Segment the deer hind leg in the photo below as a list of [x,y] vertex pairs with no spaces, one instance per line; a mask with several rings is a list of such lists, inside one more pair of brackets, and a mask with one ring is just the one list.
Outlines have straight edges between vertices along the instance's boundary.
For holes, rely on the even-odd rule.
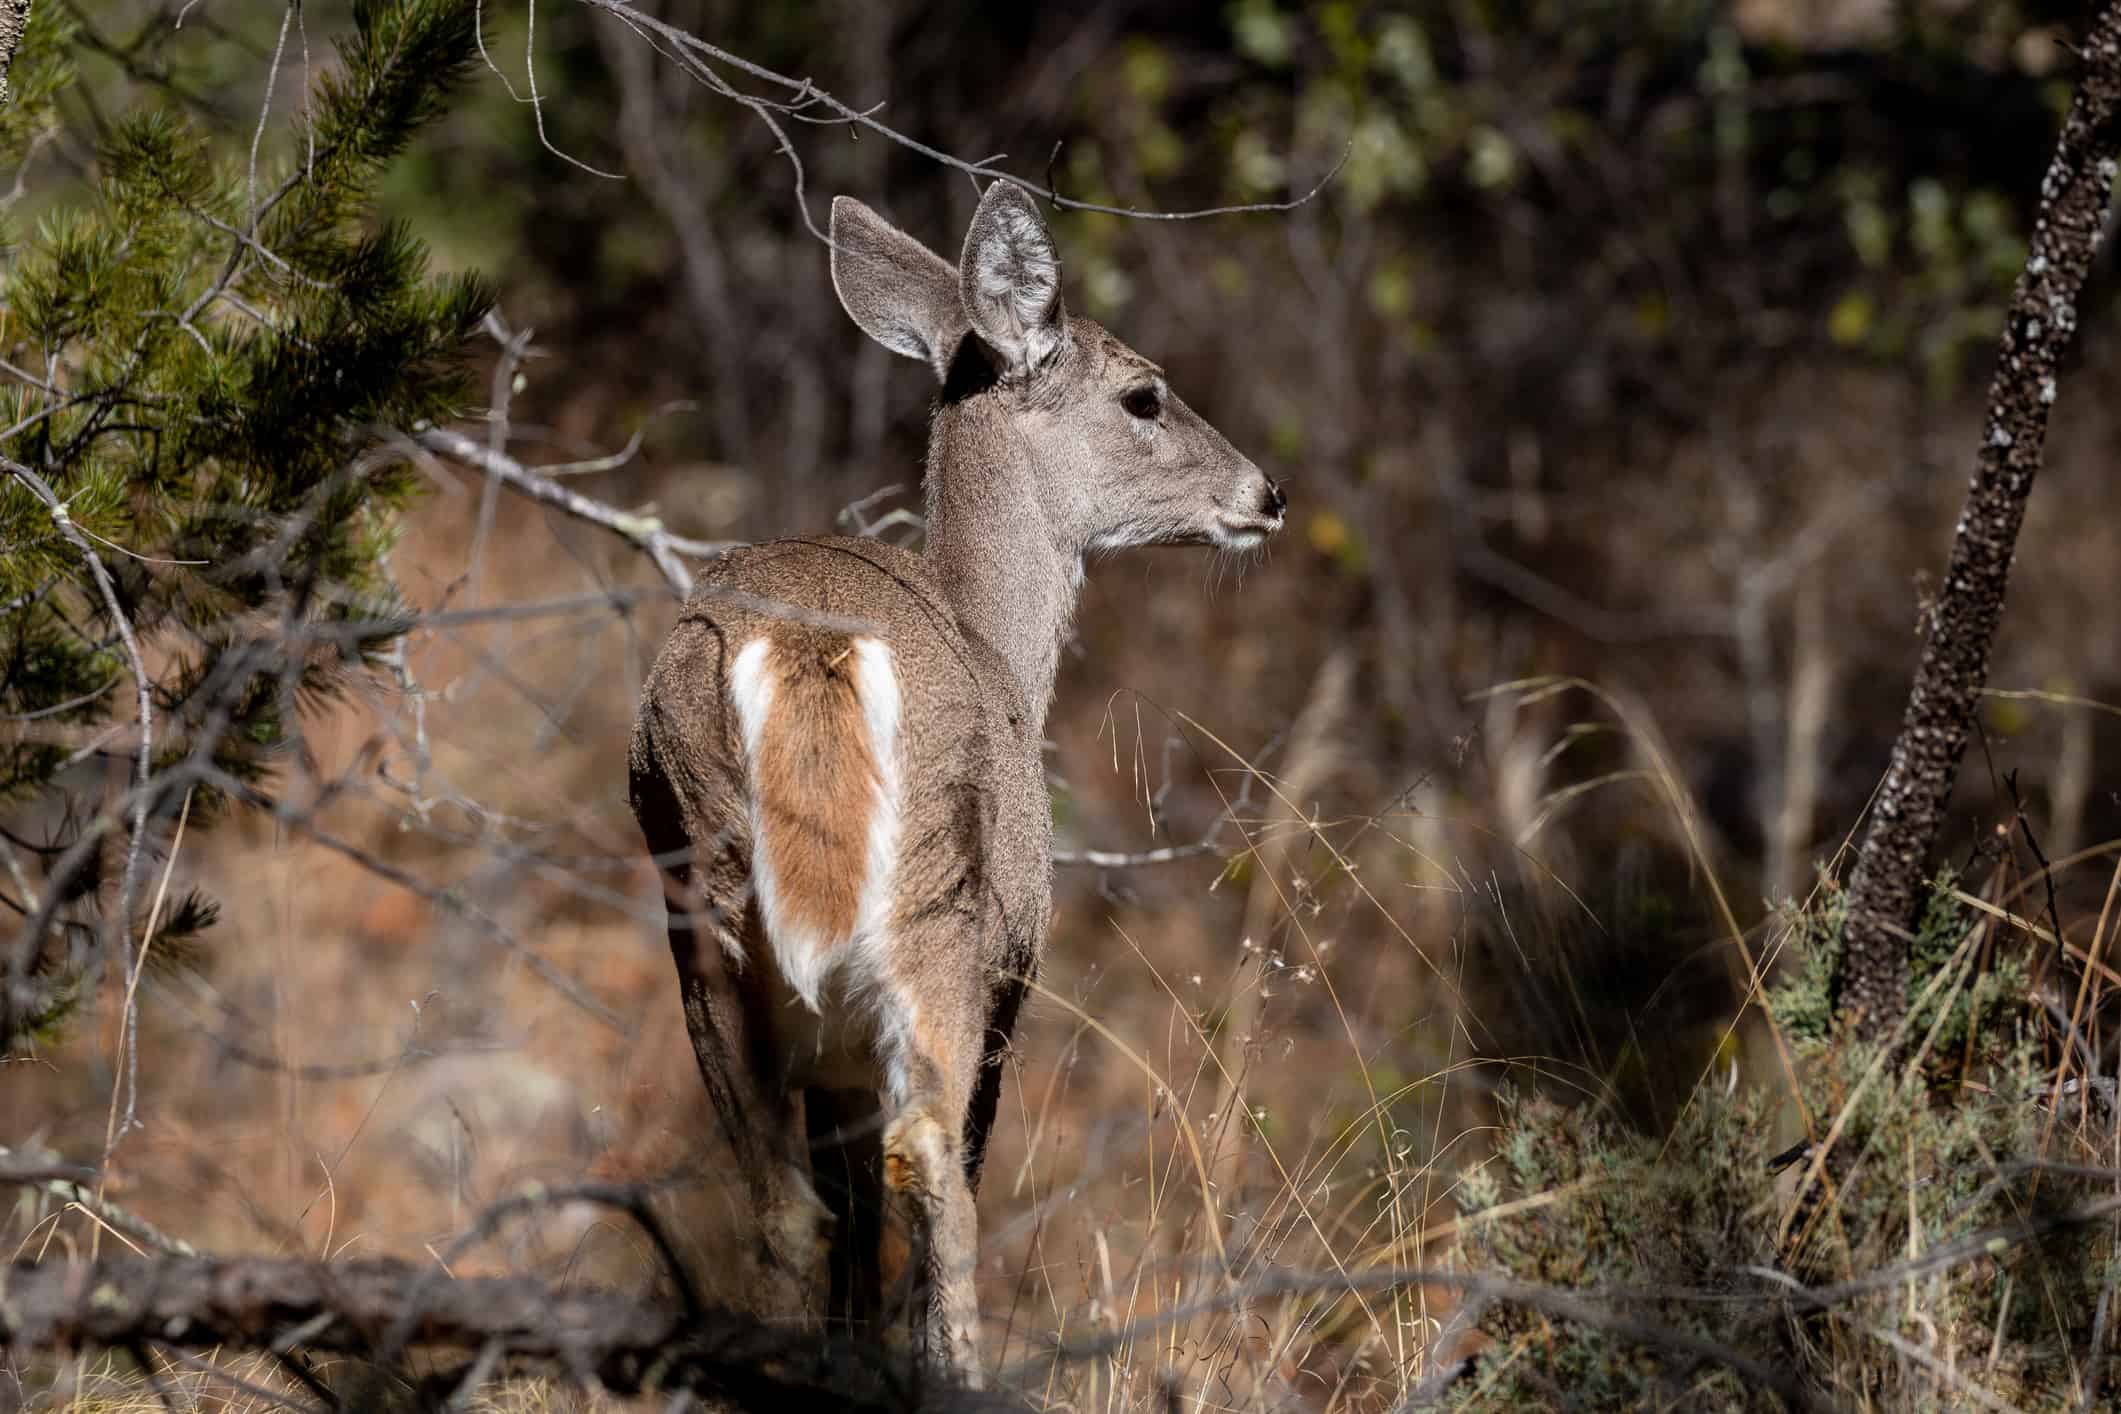
[[[671,945],[690,1042],[749,1203],[760,1273],[750,1289],[762,1316],[811,1324],[822,1313],[825,1254],[832,1218],[813,1188],[802,1104],[787,1088],[788,1067],[775,1036],[772,951],[762,929],[751,828],[740,797],[712,746],[717,734],[712,716],[701,717],[697,700],[665,702],[653,685],[637,724],[629,760],[631,804],[663,883]],[[680,626],[664,656],[681,653],[684,681],[712,683],[721,677],[722,648],[719,633]]]
[[810,1325],[822,1318],[832,1215],[813,1187],[807,1130],[799,1096],[788,1091],[772,1045],[755,977],[738,975],[719,941],[696,934],[682,937],[675,926],[672,931],[688,1033],[754,1219],[759,1279],[754,1295],[761,1317]]
[[762,1318],[811,1325],[822,1315],[832,1215],[813,1188],[807,1132],[799,1097],[788,1091],[773,1038],[764,969],[739,960],[766,956],[742,861],[733,847],[693,851],[694,863],[664,869],[670,938],[689,1039],[754,1220],[758,1274],[752,1300]]
[[[982,1382],[977,1352],[978,1320],[975,1279],[978,1250],[976,1211],[965,1164],[964,1125],[976,1078],[984,1029],[976,976],[951,978],[952,988],[966,995],[947,996],[901,984],[886,990],[882,1031],[885,1063],[883,1179],[892,1207],[910,1234],[916,1290],[921,1298],[916,1324],[925,1357],[974,1389]],[[932,963],[958,954],[968,961],[977,955],[967,945],[908,950]]]
[[[872,1089],[809,1088],[802,1098],[809,1134],[814,1186],[831,1213],[830,1294],[826,1309],[828,1321],[869,1337],[883,1313],[884,1247],[887,1239],[900,1237],[884,1229],[881,1135],[883,1120],[877,1096]],[[890,1266],[894,1273],[904,1267],[901,1260]]]

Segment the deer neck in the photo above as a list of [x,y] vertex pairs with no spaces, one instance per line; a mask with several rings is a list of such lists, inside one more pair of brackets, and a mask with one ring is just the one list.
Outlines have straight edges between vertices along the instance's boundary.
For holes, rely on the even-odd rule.
[[1040,495],[1041,468],[1035,451],[981,398],[939,411],[932,429],[927,476],[927,556],[962,627],[985,640],[1006,660],[1032,729],[1040,733],[1052,698],[1059,659],[1077,603],[1082,576],[1082,547],[1068,544],[1052,522]]

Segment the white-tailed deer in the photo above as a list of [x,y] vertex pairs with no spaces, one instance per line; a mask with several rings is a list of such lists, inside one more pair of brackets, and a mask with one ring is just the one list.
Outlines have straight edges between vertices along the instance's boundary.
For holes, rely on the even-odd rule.
[[956,268],[847,197],[831,209],[832,279],[847,313],[887,349],[928,363],[939,381],[926,469],[927,545],[918,555],[869,538],[790,538],[731,553],[710,567],[663,648],[643,692],[631,753],[631,798],[650,851],[664,862],[671,939],[696,1058],[748,1189],[764,1251],[763,1302],[772,1313],[812,1320],[824,1309],[830,1242],[876,1244],[878,1232],[850,1233],[812,1187],[812,1136],[881,1136],[881,1182],[913,1236],[927,1305],[919,1328],[930,1358],[977,1383],[974,1188],[1000,1085],[999,1061],[1044,942],[1050,914],[1049,809],[1040,750],[1058,662],[1089,554],[1151,543],[1253,549],[1282,525],[1285,499],[1274,483],[1169,391],[1160,370],[1091,321],[1063,313],[1058,255],[1034,203],[1020,188],[998,181],[983,194]]

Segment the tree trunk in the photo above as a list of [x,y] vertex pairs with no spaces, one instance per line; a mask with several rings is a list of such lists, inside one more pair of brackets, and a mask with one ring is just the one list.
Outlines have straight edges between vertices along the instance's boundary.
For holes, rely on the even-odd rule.
[[21,38],[30,18],[31,0],[0,0],[0,103],[7,101],[9,94],[7,78]]
[[2077,327],[2077,300],[2106,218],[2114,176],[2115,114],[2121,102],[2121,0],[2102,6],[2082,50],[2082,75],[2043,183],[2027,264],[2017,283],[2001,338],[1976,465],[1941,588],[1926,618],[1924,645],[1900,731],[1851,882],[1841,1003],[1861,1039],[1889,1037],[1906,1015],[1910,933],[1922,905],[1927,865],[1985,680],[2026,502],[2041,461],[2060,359]]

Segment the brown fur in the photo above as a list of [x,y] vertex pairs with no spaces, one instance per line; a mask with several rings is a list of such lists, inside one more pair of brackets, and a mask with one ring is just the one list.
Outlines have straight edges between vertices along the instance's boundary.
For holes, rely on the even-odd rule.
[[[1136,544],[1254,546],[1283,523],[1280,490],[1169,390],[1155,365],[1061,305],[1059,260],[1034,203],[1019,188],[997,182],[984,194],[956,268],[855,202],[834,203],[831,274],[849,315],[888,348],[927,363],[943,386],[930,434],[925,551],[839,537],[776,542],[729,554],[709,568],[660,654],[643,694],[631,761],[633,802],[649,848],[664,861],[672,947],[697,1058],[760,1221],[763,1303],[789,1316],[812,1317],[839,1292],[858,1320],[879,1314],[875,1272],[909,1267],[926,1355],[970,1384],[979,1382],[975,1185],[1000,1090],[999,1060],[1038,962],[1050,918],[1050,810],[1044,784],[1043,725],[1086,556]],[[858,911],[877,773],[843,635],[807,626],[822,614],[855,619],[890,651],[900,699],[893,770],[899,826],[889,897],[864,995],[831,997],[816,1010],[795,1003],[752,893],[754,814],[763,823],[778,912],[838,935]],[[752,764],[728,687],[732,656],[765,636],[776,693]],[[829,1273],[812,1236],[824,1229],[852,1235],[881,1260],[849,1258],[850,1241],[832,1242]],[[859,1178],[823,1193],[829,1217],[810,1199],[812,1177],[837,1169]],[[812,1128],[835,1135],[833,1158],[813,1169]],[[878,1242],[877,1211],[901,1224],[906,1241]]]
[[773,864],[781,916],[830,946],[851,938],[867,867],[868,831],[880,777],[856,685],[851,644],[845,636],[783,627],[769,637],[763,668],[774,689],[753,769],[764,846]]

